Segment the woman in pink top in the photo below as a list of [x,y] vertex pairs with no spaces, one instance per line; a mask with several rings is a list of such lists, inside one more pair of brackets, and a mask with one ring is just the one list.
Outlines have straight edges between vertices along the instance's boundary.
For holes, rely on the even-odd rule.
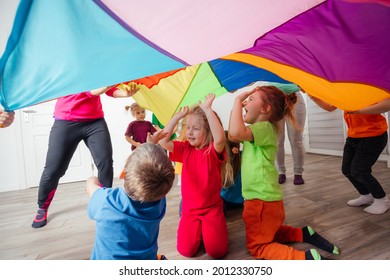
[[47,222],[48,209],[56,192],[59,180],[65,173],[74,153],[79,143],[83,140],[90,151],[98,171],[98,179],[101,183],[103,187],[112,187],[113,175],[113,170],[112,147],[109,130],[105,121],[100,95],[104,93],[112,97],[129,97],[135,94],[138,90],[135,85],[126,91],[113,87],[105,87],[94,90],[66,96],[58,99],[55,107],[54,116],[55,120],[50,133],[46,162],[39,185],[38,196],[38,210],[32,224],[33,229],[45,226]]

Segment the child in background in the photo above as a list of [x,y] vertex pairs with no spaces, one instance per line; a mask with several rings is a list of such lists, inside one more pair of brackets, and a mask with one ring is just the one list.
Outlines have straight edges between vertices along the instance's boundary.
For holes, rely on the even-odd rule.
[[[242,196],[241,172],[241,158],[240,143],[236,143],[231,141],[227,139],[227,141],[229,148],[230,156],[232,164],[233,172],[234,183],[227,187],[223,187],[220,194],[224,202],[224,207],[225,213],[230,208],[238,208],[236,207],[242,208],[243,206],[244,200]],[[225,131],[226,138],[228,138],[228,131]]]
[[90,218],[96,221],[96,235],[91,258],[103,260],[115,259],[126,260],[130,259],[137,260],[145,259],[153,260],[166,258],[157,254],[158,248],[158,236],[160,223],[166,212],[166,195],[171,189],[174,179],[174,170],[171,162],[167,155],[166,151],[157,145],[150,143],[146,143],[139,146],[129,157],[125,166],[124,188],[100,188],[97,177],[91,177],[87,180],[86,189],[90,197],[90,201],[88,205],[88,214]]
[[[277,135],[276,123],[286,116],[294,123],[296,123],[292,114],[292,103],[287,95],[274,86],[261,86],[250,91],[239,94],[235,99],[230,117],[229,128],[229,140],[236,142],[243,142],[243,147],[241,167],[242,175],[242,193],[245,200],[243,214],[243,219],[246,225],[246,245],[250,254],[257,259],[278,260],[286,259],[303,260],[324,259],[316,249],[312,249],[305,252],[283,244],[289,242],[304,242],[312,244],[330,253],[339,254],[339,249],[319,235],[309,226],[298,228],[284,225],[285,213],[283,203],[283,192],[278,180],[278,173],[275,166],[275,160],[277,149]],[[245,123],[251,124],[246,127]]]
[[[228,252],[228,235],[226,222],[223,211],[223,202],[220,196],[221,186],[232,184],[232,171],[229,158],[227,159],[225,134],[221,123],[218,117],[211,107],[215,98],[215,94],[208,94],[203,103],[199,102],[199,106],[181,108],[172,118],[165,128],[169,135],[160,141],[160,145],[170,152],[170,160],[177,162],[182,162],[182,181],[181,185],[182,201],[182,213],[178,227],[177,242],[177,249],[180,254],[186,257],[193,257],[197,252],[202,240],[207,254],[214,258],[221,258]],[[169,138],[180,119],[186,117],[186,141],[171,141]]]
[[145,120],[146,114],[145,109],[141,107],[135,102],[129,106],[124,107],[126,110],[130,110],[135,120],[130,123],[127,128],[125,134],[126,140],[132,145],[130,149],[135,150],[141,144],[146,142],[148,132],[152,134],[157,131],[151,122]]

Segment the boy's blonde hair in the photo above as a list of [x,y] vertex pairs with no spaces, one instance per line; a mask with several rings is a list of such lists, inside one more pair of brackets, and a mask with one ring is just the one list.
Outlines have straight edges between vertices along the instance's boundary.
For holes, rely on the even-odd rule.
[[[227,138],[225,136],[225,145],[226,159],[222,165],[221,172],[222,186],[230,186],[234,181],[233,170],[230,157],[229,146],[227,142]],[[199,105],[195,105],[190,108],[189,112],[186,117],[187,119],[189,115],[194,115],[199,117],[202,121],[202,125],[206,132],[206,140],[202,143],[201,148],[208,146],[213,141],[213,137],[206,115]],[[215,114],[221,126],[223,126],[220,118],[214,110],[214,114]],[[210,153],[211,145],[207,151]],[[186,122],[186,120],[183,121]]]
[[166,151],[157,145],[149,143],[145,143],[136,148],[127,159],[124,170],[124,188],[129,197],[136,201],[145,202],[150,202],[160,200],[170,191],[175,177],[173,164],[167,155]]
[[129,106],[125,106],[125,110],[130,110],[130,111],[132,114],[133,116],[135,112],[137,109],[143,108],[136,102],[133,103]]

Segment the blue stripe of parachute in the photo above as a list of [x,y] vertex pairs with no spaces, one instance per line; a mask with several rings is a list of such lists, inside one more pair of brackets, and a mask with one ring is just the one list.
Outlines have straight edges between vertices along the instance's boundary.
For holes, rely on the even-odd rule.
[[236,61],[220,59],[216,59],[209,62],[209,66],[210,65],[215,75],[218,79],[223,87],[225,87],[229,92],[247,86],[253,82],[262,81],[268,82],[276,86],[281,89],[287,93],[295,92],[299,90],[298,86],[288,81],[281,78],[273,73],[261,68],[256,67],[245,63]]

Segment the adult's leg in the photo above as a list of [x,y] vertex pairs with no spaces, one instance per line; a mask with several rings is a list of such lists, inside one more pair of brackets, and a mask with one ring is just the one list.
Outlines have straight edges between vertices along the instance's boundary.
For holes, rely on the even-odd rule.
[[73,155],[78,145],[82,138],[80,133],[82,130],[78,123],[68,121],[56,120],[53,125],[50,134],[45,166],[40,180],[38,194],[38,206],[42,209],[48,209],[53,198],[58,185],[59,179],[65,174]]
[[287,121],[287,132],[291,147],[293,160],[294,171],[294,175],[302,175],[304,170],[304,158],[305,152],[303,140],[303,134],[306,118],[306,107],[303,98],[300,93],[297,93],[297,102],[295,106],[294,114],[298,128],[295,128],[293,124]]
[[286,121],[283,119],[277,123],[278,139],[278,147],[276,157],[276,163],[279,174],[284,174],[286,173],[285,160],[285,146],[284,148],[285,142],[285,125]]
[[111,140],[109,131],[105,119],[100,119],[89,123],[85,128],[84,142],[89,149],[93,158],[95,164],[98,170],[98,179],[103,187],[112,187],[113,179],[113,153]]
[[38,192],[38,206],[39,208],[36,215],[33,220],[32,227],[37,228],[45,226],[47,222],[48,209],[51,203],[57,188],[59,180],[65,173],[68,167],[72,157],[78,145],[82,138],[81,137],[82,128],[80,124],[75,122],[56,120],[54,123],[50,133],[48,149],[45,166],[40,180]]

